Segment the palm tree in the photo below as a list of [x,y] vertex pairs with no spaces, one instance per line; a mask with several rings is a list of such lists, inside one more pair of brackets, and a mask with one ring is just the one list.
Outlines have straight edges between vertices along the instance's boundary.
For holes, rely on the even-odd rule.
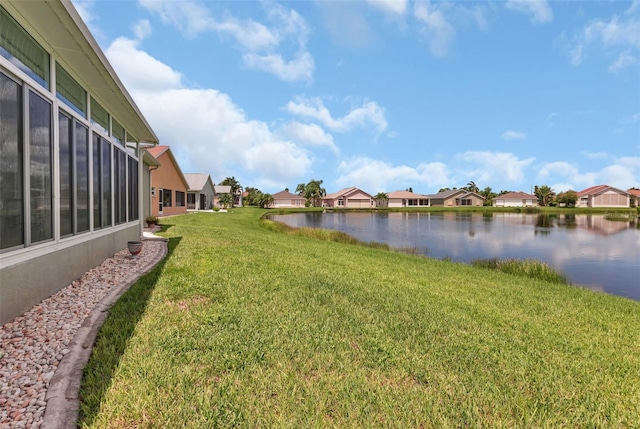
[[[302,184],[299,184],[296,191],[305,197],[308,203],[314,207],[318,207],[321,206],[323,197],[326,196],[326,190],[321,186],[324,180],[319,180],[311,179],[306,185]],[[302,193],[299,192],[302,190]]]
[[374,197],[377,206],[387,206],[389,197],[388,198],[388,194],[383,192],[378,192]]
[[480,191],[478,187],[475,183],[474,181],[470,181],[467,185],[465,189],[471,192],[477,193],[481,192]]
[[486,187],[481,191],[478,193],[481,195],[485,198],[484,205],[487,206],[491,206],[492,204],[492,200],[497,195],[493,192],[491,187]]
[[231,208],[235,204],[239,204],[243,187],[235,178],[233,175],[232,177],[228,177],[223,180],[220,184],[221,185],[231,186],[231,191],[232,199]]
[[534,194],[538,199],[539,205],[544,206],[548,206],[553,200],[555,196],[555,193],[552,188],[546,185],[543,185],[539,187],[536,185],[534,188]]
[[225,193],[221,193],[218,198],[218,205],[222,207],[223,208],[233,207],[233,198],[231,194]]
[[274,203],[274,199],[272,195],[267,193],[264,193],[259,196],[259,206],[262,208],[268,208]]

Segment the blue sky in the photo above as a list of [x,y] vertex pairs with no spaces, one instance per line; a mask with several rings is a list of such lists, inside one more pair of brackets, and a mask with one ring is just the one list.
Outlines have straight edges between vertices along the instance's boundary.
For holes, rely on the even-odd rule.
[[184,173],[209,173],[215,183],[233,175],[244,185],[272,193],[320,178],[329,193],[354,185],[370,193],[410,188],[429,195],[444,187],[462,187],[472,180],[481,188],[530,192],[533,185],[550,185],[556,192],[604,184],[621,188],[640,187],[640,1],[400,1],[176,1],[154,0],[126,1],[73,1],[118,74],[162,142],[171,147]]

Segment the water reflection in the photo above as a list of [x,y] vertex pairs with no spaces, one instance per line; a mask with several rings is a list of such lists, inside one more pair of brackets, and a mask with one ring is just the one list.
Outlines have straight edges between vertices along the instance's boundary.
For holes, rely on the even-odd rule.
[[274,219],[296,227],[304,226],[339,230],[366,241],[383,242],[395,247],[407,247],[419,249],[422,254],[441,259],[448,258],[457,261],[467,262],[481,258],[535,258],[551,264],[569,277],[572,283],[593,289],[640,300],[640,232],[635,221],[630,222],[610,221],[599,215],[444,212],[324,213],[315,212],[273,216]]

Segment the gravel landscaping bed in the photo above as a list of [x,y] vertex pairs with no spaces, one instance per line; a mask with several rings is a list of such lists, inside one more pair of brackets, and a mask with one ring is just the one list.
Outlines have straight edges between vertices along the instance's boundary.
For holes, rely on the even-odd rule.
[[133,258],[126,249],[117,253],[98,266],[88,271],[80,278],[20,316],[0,327],[0,428],[38,428],[42,426],[47,402],[47,390],[59,364],[72,350],[72,340],[87,317],[102,299],[123,283],[150,270],[166,253],[166,241],[145,240],[141,253]]

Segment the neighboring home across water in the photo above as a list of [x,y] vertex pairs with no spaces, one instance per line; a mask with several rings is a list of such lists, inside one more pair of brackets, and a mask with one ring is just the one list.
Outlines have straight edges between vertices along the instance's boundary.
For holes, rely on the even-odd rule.
[[598,185],[583,190],[577,193],[578,199],[576,206],[579,207],[589,207],[593,208],[598,207],[620,208],[629,207],[631,195],[627,192],[607,185]]
[[286,190],[284,190],[279,192],[272,195],[274,200],[273,204],[269,207],[276,208],[304,208],[306,203],[305,197],[300,195],[294,194]]
[[322,198],[322,207],[347,208],[371,208],[375,207],[375,200],[373,196],[355,187],[350,187],[341,190],[335,193],[329,194]]
[[118,77],[71,1],[1,1],[0,9],[0,184],[0,324],[5,324],[82,276],[87,271],[128,246],[126,241],[139,241],[143,230],[143,188],[142,145],[157,144],[158,138]]
[[630,189],[627,191],[631,196],[630,198],[634,200],[634,203],[635,207],[640,207],[640,190],[636,189]]
[[429,207],[429,200],[427,196],[421,194],[417,194],[410,191],[397,190],[392,192],[387,193],[388,199],[385,206],[398,208],[405,207]]
[[152,188],[151,195],[151,214],[159,217],[171,215],[184,214],[187,212],[186,201],[186,195],[188,187],[188,183],[171,151],[170,146],[157,146],[146,150],[161,164],[158,168],[152,169],[151,176],[151,184]]
[[493,200],[493,207],[533,207],[538,206],[538,198],[534,195],[528,194],[524,192],[510,192],[494,197]]
[[430,195],[426,195],[424,196],[430,200],[430,206],[442,206],[446,207],[467,206],[483,206],[485,198],[478,194],[462,189],[456,189],[454,190],[449,190]]
[[187,210],[209,210],[213,208],[215,194],[214,185],[209,174],[190,173],[184,174],[188,184],[187,195]]

